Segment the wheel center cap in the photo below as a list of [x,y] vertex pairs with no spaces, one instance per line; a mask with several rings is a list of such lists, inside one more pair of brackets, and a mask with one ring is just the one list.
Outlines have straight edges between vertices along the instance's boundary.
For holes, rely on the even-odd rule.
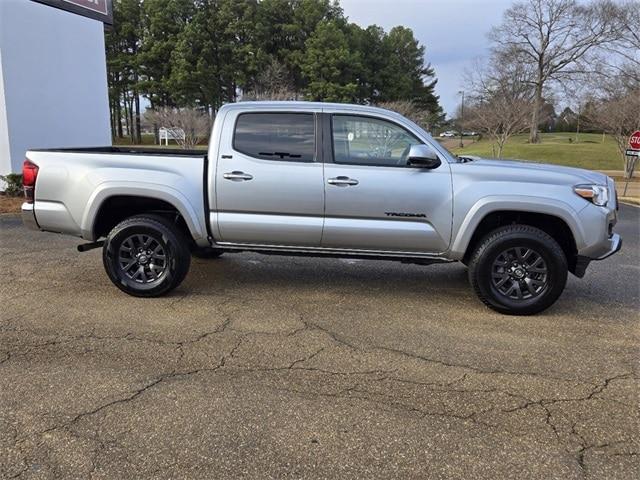
[[143,254],[138,257],[138,262],[141,264],[146,264],[148,260],[148,258],[147,256]]
[[520,268],[516,268],[513,273],[518,278],[523,278],[525,274],[524,270]]

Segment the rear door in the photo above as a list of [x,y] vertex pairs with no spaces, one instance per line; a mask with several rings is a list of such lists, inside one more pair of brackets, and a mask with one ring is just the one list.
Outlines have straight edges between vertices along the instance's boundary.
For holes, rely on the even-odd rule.
[[377,117],[334,113],[325,124],[329,144],[325,144],[326,157],[330,157],[325,164],[325,222],[322,240],[322,247],[365,250],[403,252],[442,253],[448,248],[451,232],[452,208],[452,188],[450,167],[445,158],[438,168],[430,170],[407,166],[410,145],[426,143],[406,128],[390,120]]
[[270,111],[245,112],[233,110],[225,115],[216,173],[216,196],[218,233],[221,243],[319,247],[322,232],[324,203],[323,168],[317,146],[317,122],[315,113],[303,112]]

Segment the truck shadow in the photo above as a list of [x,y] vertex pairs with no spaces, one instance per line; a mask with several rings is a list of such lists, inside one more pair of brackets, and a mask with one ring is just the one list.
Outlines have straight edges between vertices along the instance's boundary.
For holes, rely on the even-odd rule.
[[[240,254],[227,254],[216,260],[193,259],[191,271],[185,282],[173,295],[195,294],[206,295],[224,294],[241,297],[249,295],[255,299],[259,298],[284,304],[317,297],[332,298],[348,296],[353,301],[386,301],[390,306],[397,305],[399,309],[404,302],[412,303],[417,300],[427,305],[448,304],[452,313],[457,309],[471,309],[488,314],[493,313],[478,300],[468,281],[466,267],[460,263],[421,265],[404,264],[391,261],[320,258],[286,257],[244,253]],[[604,319],[608,314],[607,304],[632,309],[638,305],[633,291],[617,291],[607,287],[607,282],[600,281],[603,273],[594,268],[587,279],[578,279],[570,275],[565,291],[558,301],[542,315],[566,315],[595,314]]]
[[219,259],[213,260],[194,259],[184,288],[190,289],[199,285],[210,285],[214,291],[217,285],[224,284],[226,293],[233,288],[260,290],[268,289],[277,295],[278,291],[299,290],[319,290],[367,295],[380,291],[398,296],[427,292],[431,294],[453,292],[458,296],[462,290],[473,296],[467,278],[467,269],[460,263],[425,265],[404,264],[391,261],[284,257],[254,254],[226,254]]

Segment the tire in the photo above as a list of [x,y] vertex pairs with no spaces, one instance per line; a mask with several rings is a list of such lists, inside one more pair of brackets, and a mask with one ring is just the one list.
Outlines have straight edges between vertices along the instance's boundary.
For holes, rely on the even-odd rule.
[[475,292],[482,302],[492,309],[504,314],[519,315],[533,315],[546,309],[558,299],[566,284],[568,269],[566,257],[558,243],[544,231],[531,226],[515,224],[496,229],[482,239],[472,253],[468,267],[469,280]]
[[213,259],[218,258],[225,252],[221,249],[218,249],[210,247],[199,247],[201,248],[196,248],[192,251],[192,255],[198,258],[205,259]]
[[161,216],[151,215],[142,215],[129,218],[116,225],[108,235],[103,248],[103,263],[107,274],[112,282],[120,289],[130,295],[140,297],[156,297],[165,294],[178,286],[184,279],[189,270],[191,258],[187,240],[175,224]]

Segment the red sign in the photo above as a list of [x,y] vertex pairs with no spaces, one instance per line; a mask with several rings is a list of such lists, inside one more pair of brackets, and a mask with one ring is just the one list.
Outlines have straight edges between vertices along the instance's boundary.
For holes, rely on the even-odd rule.
[[635,132],[630,136],[629,140],[629,144],[632,149],[636,150],[640,150],[640,130]]

